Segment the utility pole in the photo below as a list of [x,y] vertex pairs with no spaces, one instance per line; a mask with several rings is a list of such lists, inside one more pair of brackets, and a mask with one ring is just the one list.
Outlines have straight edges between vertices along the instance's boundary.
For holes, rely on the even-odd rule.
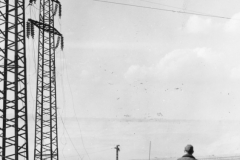
[[[56,14],[58,8],[60,17],[61,15],[61,3],[57,0],[40,0],[40,6],[39,21],[29,19],[27,25],[27,36],[32,35],[30,36],[34,37],[34,25],[39,29],[38,44],[38,57],[37,80],[36,107],[35,128],[35,141],[34,156],[34,160],[58,160],[59,158],[58,146],[57,107],[56,84],[55,58],[55,51],[61,38],[61,46],[63,49],[63,39],[62,35],[58,30],[54,28],[54,17]],[[55,36],[58,36],[58,40],[55,46]],[[30,0],[30,5],[33,5],[33,0]]]
[[116,160],[118,160],[118,152],[120,151],[119,146],[121,145],[118,145],[115,147],[116,151]]
[[0,156],[1,160],[28,160],[28,133],[27,110],[27,101],[26,58],[25,35],[25,0],[1,0],[0,3],[1,4],[0,11]]

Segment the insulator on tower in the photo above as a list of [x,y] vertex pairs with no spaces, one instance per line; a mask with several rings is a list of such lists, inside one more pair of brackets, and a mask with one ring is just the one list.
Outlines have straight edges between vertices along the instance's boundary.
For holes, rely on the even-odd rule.
[[59,45],[61,37],[59,35],[57,41],[55,48],[56,49]]
[[32,5],[34,1],[34,4],[36,4],[36,0],[29,0],[29,5]]
[[33,2],[33,0],[30,0],[29,3],[31,6]]
[[64,43],[64,39],[62,35],[61,37],[61,48],[63,51]]
[[34,24],[32,22],[31,25],[30,29],[32,38],[34,38]]
[[59,16],[61,19],[62,13],[62,6],[59,2]]
[[56,15],[58,8],[58,4],[55,4],[55,9],[53,15],[54,17]]
[[27,32],[27,37],[28,39],[30,35],[31,25],[29,21],[28,21],[26,26]]

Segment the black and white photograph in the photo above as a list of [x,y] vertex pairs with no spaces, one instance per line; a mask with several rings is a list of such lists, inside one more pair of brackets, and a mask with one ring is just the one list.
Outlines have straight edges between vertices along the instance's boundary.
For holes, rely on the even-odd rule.
[[240,160],[240,0],[0,0],[0,160],[6,160]]

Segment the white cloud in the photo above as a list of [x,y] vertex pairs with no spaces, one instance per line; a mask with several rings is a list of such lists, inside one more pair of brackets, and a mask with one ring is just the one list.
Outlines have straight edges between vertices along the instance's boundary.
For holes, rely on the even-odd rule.
[[198,16],[194,15],[195,16],[190,16],[186,24],[186,31],[190,33],[209,33],[210,31],[213,32],[224,33],[222,32],[229,33],[240,33],[240,12],[233,15],[230,20],[229,20],[224,23],[217,23],[216,21],[212,21],[212,19]]
[[142,79],[153,79],[171,81],[181,81],[199,83],[205,83],[206,81],[211,82],[217,79],[223,79],[229,75],[227,65],[225,65],[224,56],[223,54],[217,53],[207,48],[197,48],[195,49],[185,49],[175,50],[169,53],[162,58],[158,63],[151,66],[144,66],[134,65],[130,66],[128,70],[125,74],[125,78],[129,80]]
[[238,32],[236,33],[240,33],[240,20],[239,22],[240,18],[240,13],[236,13],[238,14],[234,14],[231,18],[232,19],[228,21],[225,25],[225,31],[227,32],[234,33]]
[[206,19],[195,15],[193,16],[191,16],[188,20],[186,24],[186,28],[188,32],[193,33],[206,33],[212,26],[213,25],[211,20],[210,18]]

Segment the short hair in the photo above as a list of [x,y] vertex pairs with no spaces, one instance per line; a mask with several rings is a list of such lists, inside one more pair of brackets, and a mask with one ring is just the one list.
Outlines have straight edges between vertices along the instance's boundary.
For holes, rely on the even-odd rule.
[[193,146],[189,144],[189,145],[186,146],[184,150],[185,151],[188,153],[192,154],[194,152],[193,147]]

